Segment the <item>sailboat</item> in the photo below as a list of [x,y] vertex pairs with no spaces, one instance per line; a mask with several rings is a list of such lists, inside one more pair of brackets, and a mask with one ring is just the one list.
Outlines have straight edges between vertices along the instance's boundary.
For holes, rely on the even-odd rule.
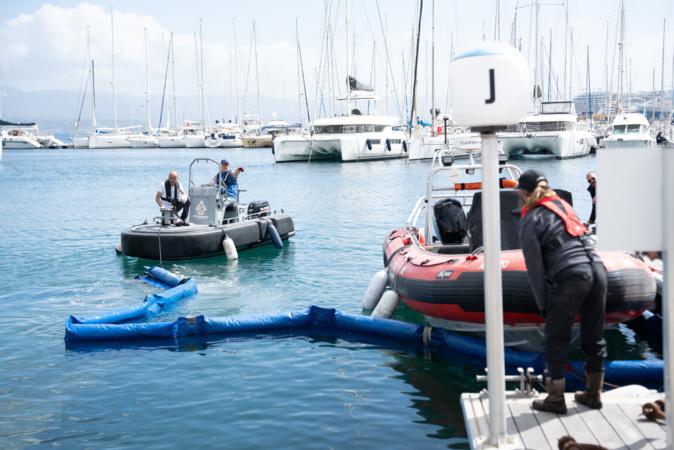
[[274,140],[272,149],[276,162],[307,161],[322,159],[329,159],[345,161],[357,161],[399,158],[406,156],[407,146],[403,129],[399,118],[391,116],[362,114],[361,110],[355,106],[358,101],[375,102],[374,88],[359,81],[349,74],[349,4],[347,0],[346,5],[346,39],[347,59],[346,96],[337,100],[346,102],[347,115],[319,118],[312,122],[310,135],[300,134],[277,136]]
[[158,139],[153,131],[151,123],[149,92],[149,78],[148,55],[148,49],[147,28],[144,29],[145,47],[145,106],[147,118],[147,127],[145,133],[138,135],[129,137],[128,141],[131,148],[154,148],[158,147]]

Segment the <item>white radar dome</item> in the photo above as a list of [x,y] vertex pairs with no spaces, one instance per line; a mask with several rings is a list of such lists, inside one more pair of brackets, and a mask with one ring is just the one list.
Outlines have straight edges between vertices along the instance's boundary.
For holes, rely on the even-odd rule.
[[458,125],[470,127],[501,127],[517,123],[524,118],[527,112],[529,100],[528,96],[529,86],[528,67],[524,58],[514,47],[498,42],[483,42],[456,56],[451,63],[451,74],[453,98],[453,116]]

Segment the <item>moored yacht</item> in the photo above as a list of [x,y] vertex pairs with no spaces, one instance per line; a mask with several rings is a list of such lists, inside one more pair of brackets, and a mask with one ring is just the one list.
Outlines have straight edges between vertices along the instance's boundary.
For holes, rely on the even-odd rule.
[[406,157],[407,146],[399,118],[380,115],[364,115],[356,108],[350,108],[355,100],[374,100],[373,88],[359,83],[354,77],[347,77],[347,97],[339,100],[346,100],[350,111],[349,115],[317,119],[313,122],[311,134],[283,135],[276,137],[272,146],[276,162],[303,161],[322,159],[331,159],[345,161],[356,161]]
[[644,115],[639,113],[620,113],[615,118],[612,124],[611,132],[602,142],[606,148],[637,147],[646,147],[655,145],[655,139],[652,137],[650,124]]
[[445,125],[441,120],[436,122],[435,129],[422,128],[412,133],[412,137],[409,146],[409,153],[408,158],[412,160],[433,159],[436,151],[445,148],[450,151],[453,157],[466,157],[470,154],[475,154],[480,152],[481,140],[479,133],[473,132],[466,128],[458,127],[449,119],[445,137]]
[[559,159],[564,159],[585,156],[591,151],[592,137],[589,131],[578,129],[575,111],[572,102],[542,102],[540,113],[536,114],[528,114],[522,122],[499,135],[505,153],[510,156],[529,154],[547,154],[552,155]]

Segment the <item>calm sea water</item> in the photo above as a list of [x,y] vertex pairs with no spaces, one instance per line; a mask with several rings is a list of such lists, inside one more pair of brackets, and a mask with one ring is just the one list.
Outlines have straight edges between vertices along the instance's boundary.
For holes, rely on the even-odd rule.
[[[168,269],[196,278],[200,293],[158,321],[184,314],[229,315],[298,310],[314,304],[360,314],[360,299],[373,273],[382,267],[381,246],[386,233],[403,223],[423,189],[430,162],[391,161],[347,164],[324,163],[275,165],[269,149],[184,150],[34,151],[5,151],[0,167],[0,187],[5,213],[0,221],[0,271],[4,280],[0,300],[0,448],[46,447],[81,448],[394,448],[466,448],[465,432],[458,399],[460,392],[482,388],[473,382],[475,369],[441,357],[327,337],[265,337],[257,339],[214,340],[192,346],[129,347],[100,350],[66,349],[63,339],[65,318],[71,313],[84,316],[136,304],[153,289],[132,280],[149,262],[115,255],[113,248],[122,229],[156,215],[155,192],[170,170],[178,170],[186,182],[188,165],[194,157],[224,158],[247,169],[240,179],[243,200],[265,199],[293,215],[298,233],[281,252],[268,247],[241,253],[239,262],[228,262],[224,257],[165,264]],[[588,217],[590,206],[584,175],[596,165],[593,157],[569,161],[539,160],[521,162],[519,166],[543,168],[553,184],[571,189],[581,218]],[[645,349],[620,332],[611,339],[611,352],[637,356]]]

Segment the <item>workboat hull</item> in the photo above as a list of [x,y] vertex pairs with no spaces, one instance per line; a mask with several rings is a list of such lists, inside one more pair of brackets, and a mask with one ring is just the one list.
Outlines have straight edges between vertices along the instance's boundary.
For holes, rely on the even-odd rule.
[[186,226],[163,226],[159,224],[137,225],[121,233],[121,251],[124,255],[154,260],[177,260],[199,258],[219,255],[225,253],[223,241],[226,237],[230,237],[239,251],[273,243],[268,227],[270,222],[274,225],[281,239],[285,240],[295,234],[293,219],[287,214],[275,214],[275,215],[258,219],[251,219],[220,226],[194,225]]
[[[428,251],[414,244],[406,229],[402,228],[392,232],[384,243],[384,259],[388,274],[389,284],[398,294],[403,302],[412,309],[436,320],[436,325],[456,331],[484,331],[484,254],[463,252],[442,254]],[[636,317],[652,304],[656,294],[656,283],[648,267],[641,261],[627,254],[618,252],[599,252],[608,274],[608,289],[606,313],[606,323],[622,322]],[[532,291],[529,284],[522,250],[509,250],[501,252],[504,324],[508,327],[530,327],[543,323]]]

